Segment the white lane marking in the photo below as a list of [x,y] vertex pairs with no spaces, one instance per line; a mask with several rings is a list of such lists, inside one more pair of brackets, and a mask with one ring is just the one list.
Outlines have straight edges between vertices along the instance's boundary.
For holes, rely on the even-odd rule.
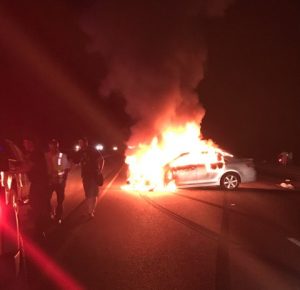
[[299,248],[300,246],[300,241],[294,238],[290,237],[286,238],[291,242],[298,246]]

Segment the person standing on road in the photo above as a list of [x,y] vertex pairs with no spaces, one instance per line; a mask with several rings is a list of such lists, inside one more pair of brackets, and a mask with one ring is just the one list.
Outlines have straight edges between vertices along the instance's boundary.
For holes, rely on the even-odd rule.
[[38,145],[37,141],[32,138],[23,138],[23,144],[25,151],[25,160],[23,166],[23,170],[27,173],[30,183],[29,196],[29,200],[31,207],[35,233],[35,238],[40,239],[45,235],[45,231],[49,221],[50,217],[48,198],[48,178],[47,167],[45,158],[44,154],[40,149]]
[[49,178],[49,206],[51,201],[52,195],[55,190],[56,194],[56,199],[57,205],[52,215],[55,221],[61,224],[63,215],[63,203],[65,196],[65,189],[68,173],[70,169],[70,165],[66,154],[62,153],[59,148],[59,143],[56,139],[52,139],[48,144],[49,150],[45,155],[46,159]]
[[80,149],[79,153],[80,155],[81,173],[84,191],[85,193],[89,216],[92,218],[94,217],[98,194],[99,194],[99,188],[97,188],[103,184],[103,178],[102,173],[104,165],[104,159],[101,153],[94,148],[89,146],[87,138],[80,138],[78,142],[79,142]]

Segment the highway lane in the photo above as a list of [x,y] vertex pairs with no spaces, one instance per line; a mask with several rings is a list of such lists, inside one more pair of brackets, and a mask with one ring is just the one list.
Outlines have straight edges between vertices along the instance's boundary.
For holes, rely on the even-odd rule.
[[219,234],[216,262],[216,289],[296,289],[300,285],[298,276],[300,272],[299,263],[299,248],[295,243],[295,239],[291,242],[291,237],[299,237],[299,200],[299,192],[287,192],[270,185],[256,183],[247,188],[243,188],[234,192],[225,192],[220,190],[200,189],[180,191],[175,195],[187,200],[168,198],[160,198],[159,204],[170,211],[179,215],[203,228],[210,230],[215,234]]
[[[228,192],[217,189],[196,189],[180,190],[174,194],[124,192],[119,188],[125,181],[125,171],[121,167],[121,162],[113,158],[107,163],[106,173],[107,177],[94,220],[88,220],[84,218],[83,192],[78,169],[74,169],[70,176],[66,194],[65,209],[65,220],[62,226],[53,228],[49,235],[47,252],[64,270],[75,278],[87,289],[281,289],[300,289],[300,243],[299,223],[300,219],[300,192],[282,190],[273,183],[264,180],[243,186],[239,191]],[[54,289],[54,285],[40,279],[36,287],[48,285],[48,289]]]

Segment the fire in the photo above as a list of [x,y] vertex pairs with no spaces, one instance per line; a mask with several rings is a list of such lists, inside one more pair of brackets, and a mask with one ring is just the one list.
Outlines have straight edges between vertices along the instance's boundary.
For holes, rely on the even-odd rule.
[[224,162],[223,156],[227,154],[220,149],[210,140],[203,140],[200,134],[200,126],[194,122],[189,122],[181,126],[171,127],[166,128],[162,133],[160,138],[154,137],[149,144],[140,143],[137,147],[131,146],[127,152],[127,156],[125,161],[128,166],[128,185],[121,187],[126,190],[141,191],[173,191],[177,188],[174,181],[166,183],[166,175],[165,168],[171,161],[174,166],[181,166],[185,164],[176,164],[176,158],[189,152],[188,158],[181,158],[179,162],[187,164],[195,164],[204,163],[209,171],[213,163]]

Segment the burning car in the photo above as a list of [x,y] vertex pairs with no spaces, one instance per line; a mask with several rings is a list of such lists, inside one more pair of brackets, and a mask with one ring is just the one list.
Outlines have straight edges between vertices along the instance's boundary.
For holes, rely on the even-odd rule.
[[215,153],[215,158],[208,157],[209,152],[205,151],[200,152],[187,152],[180,155],[165,166],[165,172],[164,179],[166,185],[175,181],[176,187],[181,188],[207,186],[219,186],[226,190],[233,190],[237,188],[241,182],[251,182],[256,180],[256,172],[254,168],[254,164],[252,159],[242,159],[236,158],[229,154],[223,154],[217,151]]
[[173,191],[178,187],[220,186],[225,189],[232,190],[237,188],[241,182],[250,182],[255,180],[256,174],[252,159],[239,159],[228,153],[220,148],[211,140],[206,140],[202,138],[199,125],[194,122],[190,122],[181,126],[166,128],[159,138],[155,136],[150,143],[141,143],[133,148],[132,150],[128,150],[125,162],[128,166],[128,174],[127,185],[123,189],[134,191]]

